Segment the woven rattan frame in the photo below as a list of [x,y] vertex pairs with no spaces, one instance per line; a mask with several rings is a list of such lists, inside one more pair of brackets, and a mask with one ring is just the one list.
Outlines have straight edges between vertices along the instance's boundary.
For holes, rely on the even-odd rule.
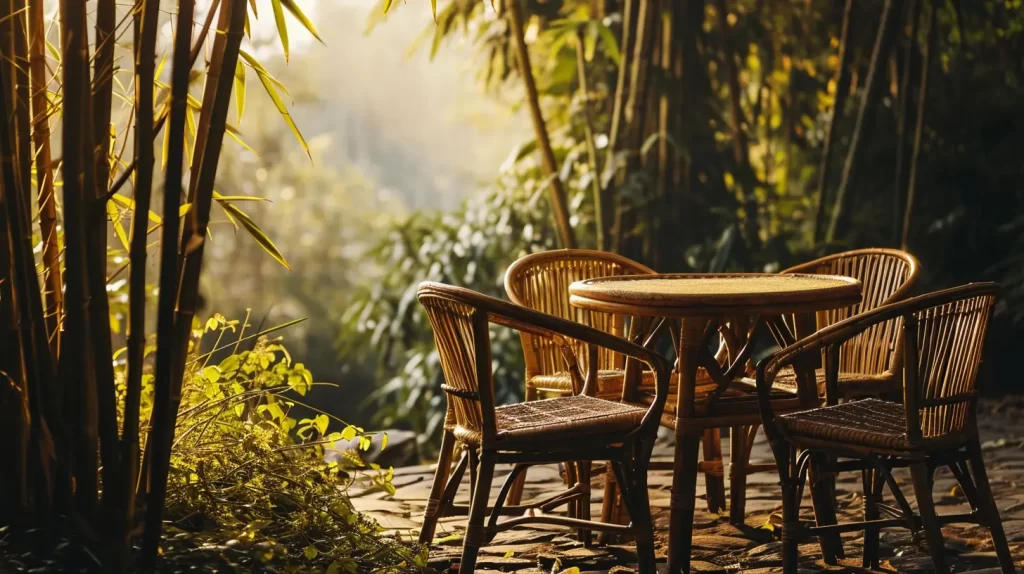
[[[533,522],[564,525],[583,531],[598,530],[632,535],[636,539],[640,571],[655,573],[653,531],[646,482],[651,452],[668,391],[669,364],[656,353],[605,332],[464,289],[436,283],[422,283],[417,293],[432,325],[444,375],[448,407],[438,464],[420,534],[421,543],[430,543],[439,518],[468,512],[468,525],[459,572],[474,572],[478,550],[499,532],[521,524]],[[644,362],[656,375],[656,400],[645,410],[584,395],[524,403],[504,418],[516,420],[516,428],[503,428],[494,400],[489,327],[493,323],[556,341],[564,349],[570,339],[588,346],[588,356],[596,357],[600,346]],[[567,460],[579,461],[580,468],[589,468],[590,460],[608,460],[615,473],[634,521],[628,526],[589,521],[590,480],[579,480],[566,491],[544,500],[522,505],[505,505],[507,494],[521,472],[531,464],[544,464]],[[542,428],[520,433],[526,417],[547,405],[567,405],[560,412],[579,411],[580,401],[588,408],[586,419],[566,415]],[[515,463],[493,506],[487,506],[495,465],[499,463]],[[468,465],[471,474],[472,500],[468,509],[454,504],[455,493]],[[569,504],[569,518],[554,515],[522,516],[527,509],[547,511],[564,504]],[[457,441],[466,446],[463,460],[452,470],[452,455]],[[596,385],[596,369],[589,369],[583,388]],[[566,356],[567,367],[579,375],[575,357]],[[499,523],[501,515],[520,515]],[[589,423],[589,432],[582,432],[581,425]]]
[[[625,320],[624,316],[579,309],[569,304],[569,285],[576,281],[600,277],[630,274],[655,274],[653,270],[637,262],[613,253],[582,249],[562,249],[529,254],[515,261],[506,271],[504,284],[507,295],[512,302],[538,311],[580,323],[619,337],[624,337]],[[565,374],[562,352],[551,340],[528,333],[521,333],[526,369],[526,398],[533,401],[538,395],[538,391],[572,393],[572,386],[556,375]],[[597,367],[600,371],[613,372],[620,376],[611,376],[604,386],[602,396],[619,396],[621,392],[621,373],[624,363],[623,355],[602,348],[598,353]],[[538,384],[537,377],[546,379],[544,383]]]
[[[853,277],[862,282],[862,299],[860,303],[846,307],[817,313],[817,322],[820,329],[861,313],[870,311],[880,306],[900,301],[908,297],[920,277],[920,266],[916,257],[902,250],[883,248],[871,248],[843,252],[827,256],[783,270],[781,274],[800,273],[820,273]],[[867,375],[895,374],[900,368],[900,359],[897,322],[886,322],[875,325],[842,344],[839,367],[840,372]],[[840,386],[839,393],[844,392]]]
[[[865,530],[864,567],[878,567],[878,529],[897,526],[924,531],[937,573],[947,571],[941,525],[953,522],[969,522],[989,526],[1003,573],[1015,571],[982,460],[975,415],[978,392],[977,376],[990,314],[997,294],[996,284],[985,283],[962,286],[881,306],[832,325],[784,349],[758,365],[757,386],[762,420],[776,459],[783,490],[783,551],[784,573],[797,573],[797,550],[800,540],[808,535],[835,536],[844,531]],[[838,380],[840,349],[844,343],[878,325],[900,319],[900,337],[904,348],[902,405],[871,399],[868,409],[855,402],[778,416],[770,400],[775,375],[784,367],[804,358],[826,354],[826,384],[834,390]],[[828,474],[840,471],[861,470],[864,484],[865,522],[840,525],[817,514],[817,527],[805,528],[799,523],[799,506],[807,470]],[[932,495],[933,473],[938,466],[949,466],[974,509],[968,514],[936,516]],[[889,471],[898,466],[910,466],[919,513],[914,513]],[[883,485],[888,485],[898,506],[880,503]],[[883,511],[892,519],[879,518]]]

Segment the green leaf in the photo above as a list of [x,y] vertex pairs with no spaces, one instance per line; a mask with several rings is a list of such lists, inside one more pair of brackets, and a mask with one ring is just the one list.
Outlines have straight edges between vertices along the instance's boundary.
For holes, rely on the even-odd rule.
[[238,120],[240,122],[243,115],[245,104],[245,89],[246,85],[245,66],[240,60],[236,64],[235,79],[234,83],[235,87],[235,96]]
[[283,49],[286,62],[289,60],[289,44],[287,27],[282,6],[282,0],[271,0],[276,24]]
[[602,39],[605,54],[617,65],[620,65],[621,59],[618,43],[614,34],[609,27],[599,23],[598,26],[598,31]]
[[[131,210],[134,214],[135,208],[135,201],[126,196],[118,194],[113,194],[110,199],[125,208]],[[158,215],[151,211],[150,211],[148,215],[149,220],[157,224],[162,223],[162,220]]]
[[280,114],[284,119],[294,135],[308,155],[312,160],[308,145],[298,128],[290,114],[282,99],[275,88],[275,84],[280,85],[278,81],[273,79],[257,61],[244,51],[240,51],[240,55],[256,70],[259,79]]
[[318,414],[314,420],[314,424],[318,430],[321,435],[325,434],[329,424],[329,417],[324,414]]
[[270,238],[241,210],[232,204],[226,201],[219,201],[219,203],[224,210],[233,220],[238,222],[257,242],[272,257],[288,270],[293,270]]
[[294,16],[313,37],[323,44],[324,42],[313,24],[301,10],[295,2],[295,0],[281,0],[281,3],[285,9]]
[[309,560],[313,560],[319,555],[319,551],[313,546],[311,545],[304,548],[303,551],[304,556]]
[[129,242],[128,237],[121,220],[121,213],[113,202],[108,202],[106,207],[108,214],[114,225],[116,235],[123,247],[125,251],[130,251]]

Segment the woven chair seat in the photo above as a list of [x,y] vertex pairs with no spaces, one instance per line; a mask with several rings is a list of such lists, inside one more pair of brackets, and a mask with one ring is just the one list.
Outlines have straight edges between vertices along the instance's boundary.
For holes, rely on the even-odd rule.
[[[844,372],[840,371],[837,378],[842,397],[856,397],[875,396],[902,391],[900,379],[892,374],[868,374]],[[795,371],[790,367],[786,367],[776,375],[773,386],[790,392],[795,393],[797,388]],[[818,389],[823,390],[826,383],[826,375],[824,369],[816,369],[816,374]]]
[[[529,384],[540,391],[551,391],[572,392],[572,378],[568,372],[559,372],[551,375],[537,375],[529,379]],[[621,369],[611,369],[607,370],[598,370],[598,382],[597,396],[617,396],[621,394],[625,371]],[[654,371],[644,370],[642,374],[642,385],[654,387],[655,382]]]
[[[628,431],[638,427],[648,408],[634,406],[587,396],[577,395],[502,406],[495,408],[497,438],[501,441],[555,441]],[[475,444],[479,442],[479,433],[457,427],[454,431],[457,438]]]
[[906,434],[907,427],[904,405],[876,399],[865,399],[856,401],[779,416],[777,422],[798,442],[802,438],[902,451],[911,450]]

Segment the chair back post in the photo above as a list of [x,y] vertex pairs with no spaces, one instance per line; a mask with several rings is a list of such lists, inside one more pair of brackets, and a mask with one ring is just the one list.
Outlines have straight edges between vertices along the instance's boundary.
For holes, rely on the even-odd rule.
[[482,432],[483,438],[482,445],[487,446],[493,444],[497,435],[492,365],[492,354],[490,342],[488,313],[484,310],[476,308],[472,317],[473,331],[476,359],[476,371],[480,406],[483,424]]
[[920,394],[919,383],[919,355],[917,334],[918,330],[918,321],[916,316],[913,312],[903,315],[900,338],[903,342],[903,376],[904,386],[903,399],[907,428],[907,439],[912,444],[918,444],[922,439],[919,403]]

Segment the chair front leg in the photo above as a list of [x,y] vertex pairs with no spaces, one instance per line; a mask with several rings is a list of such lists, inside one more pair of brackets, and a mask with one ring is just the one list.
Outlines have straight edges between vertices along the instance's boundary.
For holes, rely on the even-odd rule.
[[741,426],[730,429],[730,462],[729,466],[730,488],[729,520],[731,524],[740,525],[745,522],[745,500],[750,451],[748,443],[749,427]]
[[924,530],[929,551],[931,555],[935,571],[942,574],[949,572],[945,557],[944,539],[934,506],[933,493],[933,471],[924,460],[910,465],[913,485],[919,509],[921,521]]
[[[811,456],[811,462],[809,472],[809,478],[816,524],[820,526],[833,525],[837,524],[837,516],[835,504],[835,486],[834,473],[829,471],[831,458],[827,454],[815,452]],[[824,560],[827,564],[836,565],[840,559],[845,557],[841,538],[838,533],[819,535],[819,543],[821,547]]]
[[477,557],[480,549],[488,540],[488,535],[484,525],[495,464],[493,454],[485,451],[479,455],[476,467],[476,482],[472,496],[466,534],[464,540],[462,557],[459,570],[460,574],[472,574],[476,569]]
[[451,463],[456,439],[450,431],[444,430],[436,470],[424,515],[419,537],[419,543],[424,544],[429,543],[433,538],[438,520],[445,506],[442,495],[451,473]]
[[967,448],[971,470],[975,480],[978,502],[978,509],[990,530],[994,545],[1003,574],[1011,574],[1015,572],[1014,561],[1009,549],[1000,517],[991,489],[983,459],[980,444],[977,438],[968,443]]
[[701,434],[685,434],[677,431],[671,498],[668,562],[669,574],[688,573],[690,568],[691,552],[696,493],[697,471],[699,449],[702,438]]

